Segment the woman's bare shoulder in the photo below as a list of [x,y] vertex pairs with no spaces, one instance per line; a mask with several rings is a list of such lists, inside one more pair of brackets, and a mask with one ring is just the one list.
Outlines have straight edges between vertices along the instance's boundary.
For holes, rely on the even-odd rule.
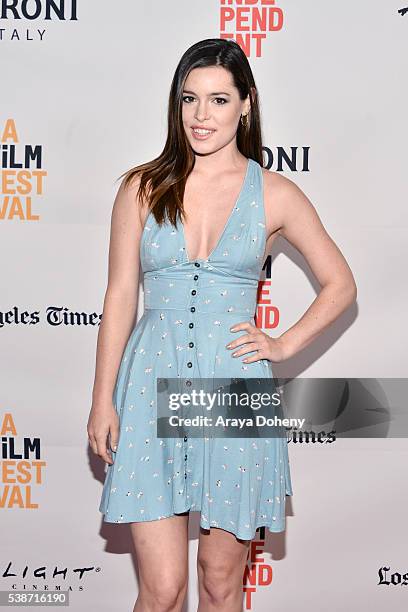
[[264,183],[264,194],[267,196],[273,195],[280,196],[287,196],[299,192],[300,189],[295,182],[282,174],[278,172],[262,168]]
[[140,188],[141,177],[140,173],[135,173],[128,178],[126,174],[121,181],[117,193],[114,206],[118,206],[122,208],[126,211],[133,217],[137,212],[137,217],[141,227],[143,227],[147,216],[147,210],[148,206],[146,201],[140,197],[139,186]]
[[293,219],[297,217],[315,213],[313,205],[309,199],[299,186],[291,179],[278,172],[263,168],[264,198],[265,211],[270,214],[280,229],[281,229]]

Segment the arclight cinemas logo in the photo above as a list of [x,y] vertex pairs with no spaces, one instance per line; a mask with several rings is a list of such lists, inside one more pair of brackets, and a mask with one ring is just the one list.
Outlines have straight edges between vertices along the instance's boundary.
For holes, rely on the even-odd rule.
[[16,41],[31,41],[36,40],[43,41],[46,31],[44,27],[42,29],[30,27],[31,22],[39,22],[64,21],[78,21],[77,8],[77,0],[0,0],[0,42],[5,40]]

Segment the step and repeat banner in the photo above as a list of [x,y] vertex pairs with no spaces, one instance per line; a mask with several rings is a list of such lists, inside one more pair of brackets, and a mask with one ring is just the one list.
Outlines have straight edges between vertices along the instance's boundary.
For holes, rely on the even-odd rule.
[[[272,366],[277,379],[342,379],[348,382],[345,404],[376,401],[375,411],[394,406],[383,381],[407,378],[406,265],[408,256],[407,167],[407,79],[408,1],[367,0],[332,2],[325,0],[205,0],[197,2],[78,0],[0,0],[0,67],[1,71],[0,334],[1,357],[0,434],[0,590],[2,606],[8,592],[34,591],[38,594],[68,591],[72,610],[131,610],[138,594],[137,564],[128,524],[104,524],[98,509],[106,464],[89,449],[86,428],[91,402],[96,344],[106,286],[111,211],[121,172],[159,155],[165,142],[168,92],[175,68],[183,52],[196,41],[213,37],[234,38],[243,48],[251,64],[260,96],[265,166],[292,179],[312,201],[325,227],[347,258],[358,285],[358,301],[308,347],[289,360]],[[286,532],[274,534],[260,528],[251,544],[243,582],[244,610],[360,610],[408,609],[408,559],[406,551],[407,470],[408,446],[405,432],[387,426],[375,434],[338,435],[335,425],[322,421],[315,436],[288,430],[287,438],[294,495],[287,499]],[[275,337],[299,320],[320,289],[303,256],[281,237],[268,255],[260,285],[256,324]],[[192,512],[189,525],[190,579],[185,611],[198,609],[196,562],[200,514]],[[157,541],[157,561],[150,571],[160,572],[160,545]],[[141,285],[138,315],[143,313],[143,289]]]

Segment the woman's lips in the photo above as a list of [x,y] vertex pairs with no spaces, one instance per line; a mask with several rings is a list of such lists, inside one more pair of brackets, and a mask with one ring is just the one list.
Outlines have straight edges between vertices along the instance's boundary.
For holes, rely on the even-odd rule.
[[194,128],[191,128],[192,133],[194,138],[198,140],[205,140],[211,137],[215,131],[216,130],[212,130],[208,132],[202,133],[197,132]]

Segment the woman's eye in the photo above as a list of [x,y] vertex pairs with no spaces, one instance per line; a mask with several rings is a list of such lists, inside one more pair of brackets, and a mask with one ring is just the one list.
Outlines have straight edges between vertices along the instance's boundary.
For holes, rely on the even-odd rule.
[[[187,103],[189,104],[194,98],[193,96],[186,95],[182,97],[183,102]],[[217,105],[222,105],[228,102],[227,101],[227,100],[223,98],[218,98],[218,97],[214,99],[216,101]]]

